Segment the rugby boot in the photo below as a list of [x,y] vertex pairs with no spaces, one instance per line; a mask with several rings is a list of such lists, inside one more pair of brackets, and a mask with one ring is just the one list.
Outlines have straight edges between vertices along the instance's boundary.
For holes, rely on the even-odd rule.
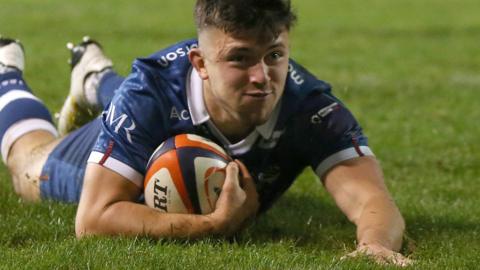
[[65,135],[90,121],[98,115],[102,108],[98,105],[97,96],[97,91],[95,87],[86,87],[86,83],[91,79],[99,79],[95,76],[105,72],[112,68],[112,61],[104,55],[101,45],[88,37],[84,37],[82,42],[77,45],[68,42],[67,47],[71,53],[71,57],[69,61],[72,70],[71,75],[70,90],[68,95],[58,116],[58,121],[57,128],[60,135]]
[[6,38],[0,36],[0,73],[5,73],[5,72],[17,70],[23,72],[25,66],[24,53],[23,45],[17,40]]

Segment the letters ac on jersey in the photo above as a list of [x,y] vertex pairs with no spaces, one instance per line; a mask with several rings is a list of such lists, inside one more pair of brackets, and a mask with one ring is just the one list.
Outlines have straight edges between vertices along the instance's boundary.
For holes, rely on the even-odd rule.
[[242,141],[232,144],[221,134],[211,121],[204,104],[200,78],[190,64],[187,55],[191,48],[197,46],[197,40],[188,40],[158,52],[147,58],[137,59],[133,65],[132,72],[121,85],[111,103],[103,113],[102,129],[88,161],[102,164],[102,165],[124,176],[141,188],[143,184],[143,178],[149,158],[158,145],[171,136],[184,133],[192,133],[207,137],[224,146],[227,152],[245,163],[255,179],[263,210],[267,209],[293,182],[298,174],[307,166],[311,166],[320,177],[333,166],[345,160],[364,155],[373,155],[367,144],[367,140],[355,118],[341,102],[331,94],[330,87],[327,83],[317,79],[302,67],[291,59],[284,95],[275,109],[267,123],[258,127]]

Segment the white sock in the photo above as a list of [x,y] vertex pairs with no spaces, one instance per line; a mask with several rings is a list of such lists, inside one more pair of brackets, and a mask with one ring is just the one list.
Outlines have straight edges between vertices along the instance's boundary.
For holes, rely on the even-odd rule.
[[108,68],[100,72],[96,72],[89,75],[85,80],[84,87],[85,93],[85,97],[88,104],[94,107],[98,107],[99,105],[98,99],[97,96],[97,90],[101,80],[106,73],[112,71],[110,70],[112,69]]
[[0,74],[2,74],[10,72],[19,71],[17,68],[6,66],[1,63],[0,64]]

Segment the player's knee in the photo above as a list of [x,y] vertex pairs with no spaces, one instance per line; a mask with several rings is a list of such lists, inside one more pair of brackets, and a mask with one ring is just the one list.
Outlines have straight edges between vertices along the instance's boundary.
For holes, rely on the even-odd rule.
[[48,156],[50,149],[54,146],[50,141],[54,139],[52,135],[41,131],[37,131],[28,134],[18,139],[12,146],[7,159],[6,164],[9,170],[11,176],[14,189],[17,195],[26,200],[31,201],[40,201],[40,177],[43,166]]
[[12,178],[13,186],[16,194],[21,198],[27,201],[36,202],[40,201],[40,197],[39,180],[34,178],[27,173],[20,175],[16,173],[12,173]]

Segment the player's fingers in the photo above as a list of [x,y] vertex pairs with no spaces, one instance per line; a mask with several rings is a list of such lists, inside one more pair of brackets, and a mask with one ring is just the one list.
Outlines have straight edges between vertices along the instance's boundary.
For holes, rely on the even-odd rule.
[[370,250],[370,252],[366,251],[363,252],[368,256],[374,257],[374,258],[377,262],[378,263],[384,265],[392,264],[397,266],[404,267],[411,265],[414,261],[410,259],[397,252],[389,250],[380,250],[376,252],[371,252],[374,250]]
[[377,253],[377,254],[369,252],[365,250],[357,250],[352,252],[341,257],[340,260],[343,260],[365,256],[372,258],[375,262],[381,265],[387,265],[392,264],[401,267],[406,267],[412,265],[414,261],[406,257],[401,254],[396,252],[386,253]]
[[406,267],[412,265],[414,261],[413,260],[406,257],[399,253],[396,253],[389,257],[388,258],[389,263],[391,263],[397,266],[404,267]]
[[239,169],[238,164],[234,162],[231,162],[227,165],[226,170],[226,176],[224,185],[224,189],[227,188],[232,187],[236,188],[240,187],[239,180]]
[[241,176],[241,183],[243,188],[247,190],[251,189],[255,187],[253,179],[246,166],[240,160],[236,159],[234,162],[237,164],[238,164],[242,178]]
[[235,160],[235,161],[238,165],[240,169],[241,175],[244,177],[241,177],[241,181],[242,187],[245,192],[247,195],[248,199],[248,203],[252,209],[252,213],[254,214],[258,211],[259,207],[258,193],[257,192],[255,183],[253,179],[248,171],[247,167],[239,160]]
[[354,258],[359,256],[359,251],[355,250],[357,251],[354,251],[345,255],[344,255],[339,259],[342,260],[346,260],[350,258]]
[[344,260],[355,259],[361,257],[367,257],[375,261],[377,264],[382,265],[387,265],[387,260],[382,256],[370,254],[368,254],[364,251],[356,250],[341,257],[340,260]]

